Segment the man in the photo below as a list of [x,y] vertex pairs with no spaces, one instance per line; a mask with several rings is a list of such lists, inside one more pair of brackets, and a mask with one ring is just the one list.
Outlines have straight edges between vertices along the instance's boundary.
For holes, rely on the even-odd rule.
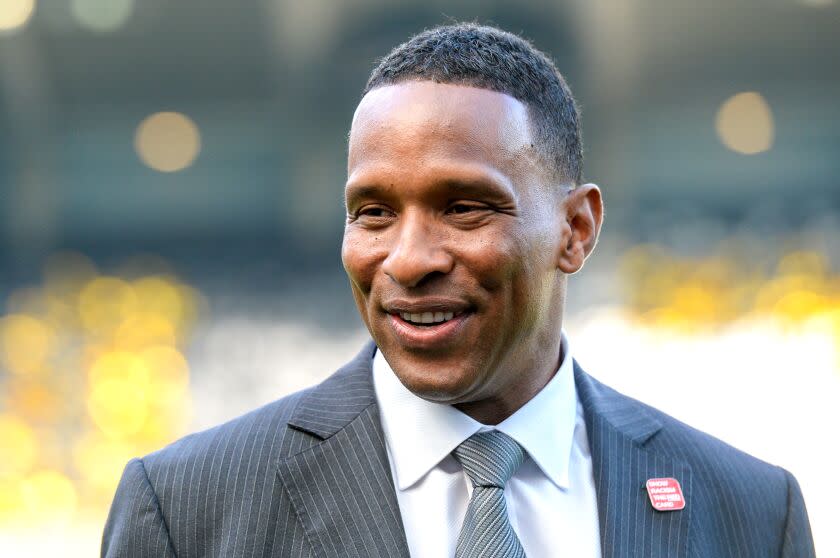
[[217,428],[189,436],[156,453],[128,463],[104,533],[104,556],[298,556],[529,557],[558,556],[721,557],[814,556],[808,521],[799,486],[788,472],[753,458],[598,383],[577,366],[561,328],[567,276],[579,270],[596,243],[604,211],[598,187],[582,183],[578,113],[567,85],[549,60],[521,38],[487,26],[455,25],[420,33],[385,57],[371,76],[351,125],[346,199],[347,217],[342,256],[357,306],[373,340],[356,358],[318,386],[292,395]]

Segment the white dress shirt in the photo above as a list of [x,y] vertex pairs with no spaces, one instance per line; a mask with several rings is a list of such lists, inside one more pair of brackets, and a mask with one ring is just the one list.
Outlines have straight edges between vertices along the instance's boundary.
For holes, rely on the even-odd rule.
[[461,466],[449,453],[475,432],[496,429],[515,439],[526,451],[525,461],[506,485],[505,496],[511,522],[529,558],[565,556],[579,558],[601,556],[596,496],[591,459],[581,405],[577,396],[568,339],[563,334],[563,361],[555,375],[543,389],[515,413],[496,426],[483,425],[451,406],[427,401],[413,394],[399,381],[380,351],[376,352],[373,362],[373,378],[390,464],[411,558],[438,558],[454,556],[457,541],[473,488]]

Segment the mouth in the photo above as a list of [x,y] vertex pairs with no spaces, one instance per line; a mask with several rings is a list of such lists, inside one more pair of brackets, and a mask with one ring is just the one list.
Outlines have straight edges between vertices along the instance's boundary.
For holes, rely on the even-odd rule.
[[445,323],[453,319],[456,315],[456,313],[452,311],[443,312],[439,311],[434,312],[428,311],[420,313],[400,312],[396,313],[402,320],[411,325],[423,327],[426,326],[433,326],[441,323]]
[[436,309],[404,311],[394,310],[387,312],[391,331],[400,345],[406,349],[422,350],[443,349],[457,342],[466,323],[472,315],[471,311],[464,309]]

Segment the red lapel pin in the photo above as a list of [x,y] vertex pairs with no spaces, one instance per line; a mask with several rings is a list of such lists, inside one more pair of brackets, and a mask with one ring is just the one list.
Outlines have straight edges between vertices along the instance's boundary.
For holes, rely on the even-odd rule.
[[679,482],[673,478],[654,478],[646,481],[646,488],[653,508],[658,511],[673,511],[682,510],[686,504]]

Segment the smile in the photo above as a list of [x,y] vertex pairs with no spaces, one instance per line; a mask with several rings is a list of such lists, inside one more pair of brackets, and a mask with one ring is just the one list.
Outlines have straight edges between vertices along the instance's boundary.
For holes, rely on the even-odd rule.
[[461,333],[465,324],[473,313],[464,311],[457,312],[451,311],[428,311],[424,312],[401,312],[388,314],[391,330],[399,343],[406,349],[421,350],[438,350],[450,347],[462,337]]
[[414,313],[404,312],[398,313],[403,320],[414,325],[443,323],[453,319],[455,316],[455,312],[441,312],[432,312]]

